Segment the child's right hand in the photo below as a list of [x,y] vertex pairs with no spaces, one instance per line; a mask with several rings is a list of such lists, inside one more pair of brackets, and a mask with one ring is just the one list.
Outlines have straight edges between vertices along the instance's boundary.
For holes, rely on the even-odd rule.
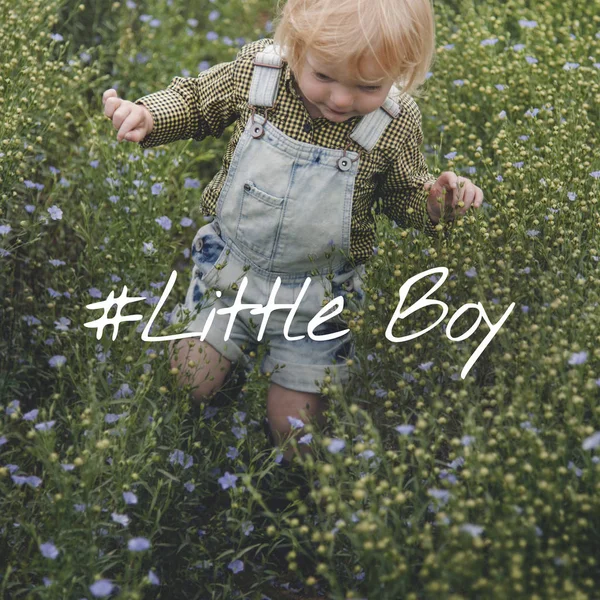
[[148,109],[142,105],[138,105],[132,102],[124,100],[118,97],[116,90],[110,89],[103,93],[102,101],[104,106],[104,112],[107,117],[112,120],[114,128],[118,130],[117,139],[120,143],[123,139],[134,142],[140,142],[152,131],[154,124],[152,115]]

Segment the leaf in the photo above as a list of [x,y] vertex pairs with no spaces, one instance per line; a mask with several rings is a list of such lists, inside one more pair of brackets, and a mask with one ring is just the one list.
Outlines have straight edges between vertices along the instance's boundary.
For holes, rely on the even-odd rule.
[[174,481],[178,483],[180,483],[180,481],[178,478],[171,474],[163,470],[164,469],[157,468],[157,472],[158,472],[162,474],[171,480]]

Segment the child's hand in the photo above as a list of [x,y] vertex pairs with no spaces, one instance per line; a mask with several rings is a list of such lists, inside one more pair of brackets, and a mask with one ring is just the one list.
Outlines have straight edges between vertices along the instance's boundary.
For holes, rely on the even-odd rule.
[[140,142],[152,131],[154,124],[152,115],[148,109],[142,105],[136,105],[135,103],[118,98],[117,92],[113,89],[108,89],[103,94],[102,100],[104,107],[104,112],[107,117],[112,120],[114,128],[118,130],[117,139],[120,143],[123,139],[134,142]]
[[425,184],[424,189],[429,192],[427,207],[428,212],[433,222],[438,223],[442,215],[442,202],[437,200],[445,194],[443,211],[445,220],[453,220],[457,216],[464,216],[470,207],[479,208],[483,201],[483,193],[481,189],[475,185],[467,178],[458,176],[452,172],[443,172],[433,184],[429,182]]

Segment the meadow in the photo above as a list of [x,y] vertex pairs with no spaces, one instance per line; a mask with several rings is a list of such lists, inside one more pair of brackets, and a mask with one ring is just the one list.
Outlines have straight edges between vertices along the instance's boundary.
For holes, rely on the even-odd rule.
[[[282,599],[589,599],[600,598],[600,287],[600,10],[594,1],[435,1],[437,37],[436,60],[417,100],[423,116],[424,151],[433,174],[452,169],[471,178],[485,193],[485,203],[435,239],[377,217],[377,243],[366,269],[364,309],[345,313],[357,344],[351,382],[343,388],[324,382],[322,392],[330,401],[325,432],[305,424],[303,440],[314,450],[287,475],[262,428],[269,377],[255,368],[237,373],[215,399],[197,406],[176,383],[164,343],[140,339],[173,269],[179,277],[150,334],[167,335],[168,312],[185,296],[191,270],[190,244],[203,219],[198,198],[220,165],[227,138],[183,141],[144,150],[134,143],[120,143],[102,108],[101,93],[112,86],[129,101],[166,87],[175,76],[190,76],[234,57],[244,43],[272,34],[275,3],[262,0],[79,2],[72,0],[0,0],[0,598],[83,599],[87,598]],[[385,335],[404,283],[421,272],[445,267],[449,274],[434,296],[449,307],[446,319],[412,341],[393,342]],[[144,317],[98,335],[85,325],[101,315],[86,306],[121,292],[145,298],[123,312]],[[450,319],[466,304],[479,304],[495,324],[514,302],[513,310],[463,378],[460,373],[491,329],[475,308],[466,311],[449,328]],[[395,336],[426,330],[441,317],[434,305],[395,323]],[[416,302],[441,277],[440,272],[412,287],[407,302]],[[271,510],[279,494],[288,506]]]

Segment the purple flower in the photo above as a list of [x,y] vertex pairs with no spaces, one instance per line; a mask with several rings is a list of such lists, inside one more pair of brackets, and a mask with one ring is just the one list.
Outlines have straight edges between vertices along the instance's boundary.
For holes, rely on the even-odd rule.
[[188,227],[192,225],[193,223],[192,219],[188,218],[189,217],[185,217],[181,219],[180,224],[183,227]]
[[217,40],[219,36],[218,35],[217,33],[213,31],[209,31],[206,35],[206,39],[209,41],[213,41]]
[[44,189],[44,185],[42,184],[36,183],[29,180],[25,180],[24,183],[26,187],[30,189],[32,188],[40,190]]
[[131,389],[128,383],[123,383],[117,391],[113,396],[115,399],[119,399],[132,396],[135,393]]
[[309,444],[312,440],[313,437],[311,433],[309,433],[299,438],[298,443],[301,444]]
[[5,235],[11,231],[11,226],[9,225],[0,225],[0,235]]
[[457,79],[453,81],[453,83],[454,85],[459,87],[464,85],[464,80],[460,79]]
[[522,19],[518,21],[519,25],[523,28],[534,28],[536,27],[538,23],[534,20],[528,20]]
[[151,543],[147,538],[141,537],[137,537],[129,540],[128,543],[128,550],[133,551],[143,551],[147,550],[151,547]]
[[191,27],[196,27],[198,24],[198,20],[194,18],[191,18],[187,20],[187,24]]
[[53,205],[53,206],[47,209],[50,215],[53,220],[61,220],[63,215],[63,214],[62,210],[55,205]]
[[224,476],[220,477],[218,480],[223,490],[225,490],[231,487],[234,488],[236,487],[236,482],[238,478],[237,476],[233,475],[228,472],[226,472]]
[[90,586],[89,587],[90,591],[94,597],[104,597],[110,595],[113,590],[114,586],[109,580],[104,579],[100,579]]
[[305,423],[301,420],[287,415],[287,419],[291,426],[293,430],[296,429],[303,428]]
[[[193,465],[193,458],[189,455],[185,455],[183,451],[175,449],[169,457],[170,464],[178,463],[186,469]],[[184,460],[186,461],[184,466]]]
[[404,424],[402,425],[396,426],[395,429],[399,434],[404,435],[409,435],[413,432],[415,428],[413,425]]
[[596,179],[600,178],[600,171],[595,171],[589,174],[591,175],[591,176]]
[[447,44],[442,47],[445,50],[450,50],[454,48],[455,46],[455,44]]
[[428,494],[433,498],[439,501],[444,504],[447,503],[450,498],[450,492],[446,490],[436,489],[429,489]]
[[127,527],[128,526],[130,522],[130,518],[126,515],[117,513],[112,511],[111,516],[113,521],[125,527]]
[[516,44],[511,48],[515,51],[520,51],[524,49],[525,48],[525,44]]
[[55,33],[50,35],[51,39],[56,42],[60,42],[64,40],[63,36],[61,34]]
[[54,425],[56,421],[53,420],[51,421],[39,423],[35,425],[35,429],[39,431],[47,431],[53,428]]
[[580,64],[578,63],[566,62],[564,66],[563,64],[563,69],[566,70],[574,70],[578,68],[579,68]]
[[154,195],[158,195],[163,189],[163,184],[159,183],[155,183],[151,188],[151,193]]
[[470,269],[465,272],[465,275],[470,278],[477,276],[477,271],[475,267],[471,267]]
[[455,152],[451,152],[443,156],[447,159],[450,160],[451,160],[455,158],[457,154],[457,152],[453,151]]
[[529,237],[536,237],[538,236],[540,232],[537,230],[529,229],[531,230],[527,230],[526,232]]
[[38,415],[39,411],[38,409],[34,409],[23,415],[22,419],[28,421],[32,421],[36,419]]
[[505,89],[505,85],[501,84],[496,84],[495,86],[497,90],[502,91]]
[[567,194],[568,198],[570,201],[574,201],[577,197],[577,194],[574,192],[568,192]]
[[200,182],[198,179],[190,178],[185,178],[184,183],[184,189],[196,189],[200,188]]
[[236,560],[234,561],[233,561],[228,564],[228,568],[235,574],[236,574],[244,570],[244,563],[240,560]]
[[20,406],[20,401],[15,399],[11,401],[5,410],[6,414],[10,415],[18,410]]
[[63,366],[66,362],[66,357],[62,355],[56,355],[51,358],[50,358],[48,362],[51,367],[59,367]]
[[582,448],[585,450],[591,450],[600,447],[600,431],[597,431],[590,436],[585,439],[582,444]]
[[584,364],[587,360],[588,354],[586,351],[582,351],[578,353],[573,353],[569,359],[568,364],[571,365],[579,365]]
[[154,247],[152,240],[151,242],[143,242],[143,250],[144,254],[149,255],[153,254],[157,251]]
[[471,445],[474,440],[475,442],[475,437],[466,435],[462,437],[460,441],[463,446],[467,446]]
[[491,39],[486,39],[481,41],[480,45],[483,46],[495,45],[499,40],[497,39],[499,38],[489,38]]
[[464,531],[468,533],[473,537],[479,536],[484,530],[484,528],[480,526],[472,524],[466,523],[468,524],[463,524],[460,528],[461,531]]
[[6,437],[7,436],[2,435],[1,437],[0,435],[0,446],[1,446],[7,443],[8,441]]
[[432,361],[427,361],[429,362],[421,363],[419,366],[420,369],[426,371],[427,371],[433,366],[434,362]]
[[68,325],[69,326],[71,322],[68,318],[64,317],[60,317],[59,321],[55,321],[54,324],[56,325],[55,329],[62,331],[68,331],[69,329]]
[[53,560],[57,558],[59,552],[55,545],[51,542],[47,542],[40,545],[39,547],[42,554],[45,558],[48,558]]
[[124,492],[123,493],[123,497],[127,505],[133,504],[137,504],[138,503],[138,499],[135,493],[128,491]]
[[152,570],[148,570],[148,576],[149,582],[153,585],[159,585],[160,581],[156,575]]
[[506,111],[504,110],[502,110],[498,115],[499,118],[502,119],[506,119],[507,115]]
[[346,444],[343,440],[339,439],[333,439],[329,445],[328,444],[328,448],[329,452],[334,453],[338,453],[344,449]]
[[243,531],[244,535],[249,536],[252,531],[254,530],[254,526],[251,521],[244,521],[241,526]]
[[54,266],[62,266],[66,264],[64,261],[56,259],[50,259],[48,262]]
[[237,439],[241,439],[246,435],[247,431],[246,427],[245,426],[241,427],[235,426],[230,429],[236,438]]
[[530,56],[526,56],[526,61],[530,64],[534,64],[538,63],[538,60],[535,58]]
[[212,22],[216,20],[220,17],[220,13],[218,10],[214,10],[210,12],[208,16],[208,20]]
[[239,454],[238,450],[234,447],[229,446],[228,449],[228,453],[227,451],[226,456],[232,460],[234,460]]
[[161,22],[159,19],[154,19],[149,22],[149,26],[156,28],[160,26]]
[[162,216],[160,217],[155,219],[155,220],[162,228],[166,230],[170,230],[172,225],[172,221],[166,216]]
[[18,485],[22,485],[27,484],[34,488],[40,487],[38,486],[41,485],[42,481],[39,477],[35,476],[25,476],[11,475],[13,482]]
[[194,484],[190,482],[186,482],[184,485],[185,489],[189,492],[193,492],[195,488],[195,484]]

